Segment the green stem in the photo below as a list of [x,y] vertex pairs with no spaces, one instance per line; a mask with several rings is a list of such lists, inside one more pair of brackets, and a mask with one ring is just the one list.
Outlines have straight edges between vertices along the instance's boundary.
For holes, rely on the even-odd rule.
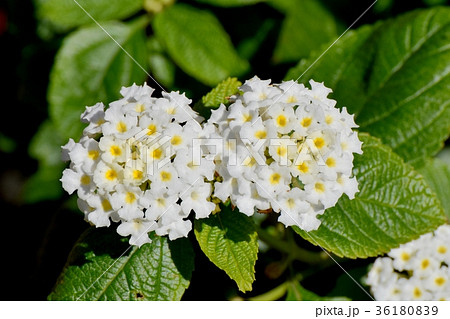
[[284,282],[284,283],[267,292],[260,295],[254,297],[248,298],[248,300],[253,301],[270,301],[277,300],[284,296],[286,294],[287,290],[287,282]]
[[322,263],[328,260],[329,258],[325,252],[312,252],[297,246],[294,241],[284,241],[271,235],[264,230],[258,227],[257,231],[259,238],[273,248],[278,250],[287,254],[292,258],[306,263],[314,265]]

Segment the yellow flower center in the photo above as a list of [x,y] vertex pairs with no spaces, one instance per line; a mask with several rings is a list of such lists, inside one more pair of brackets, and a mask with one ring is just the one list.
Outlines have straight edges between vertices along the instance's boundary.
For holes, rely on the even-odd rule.
[[131,204],[135,202],[136,200],[136,196],[135,194],[131,192],[127,192],[125,198],[125,202],[129,204]]
[[171,142],[172,145],[179,145],[181,144],[183,140],[181,136],[177,135],[176,135],[172,137]]
[[89,185],[91,181],[91,178],[87,175],[83,175],[80,180],[81,184],[85,185]]
[[318,137],[314,139],[314,145],[319,149],[320,149],[325,146],[325,141],[322,137]]
[[119,122],[116,126],[116,130],[120,133],[125,133],[127,130],[127,126],[124,122],[120,121]]
[[287,153],[287,147],[283,146],[280,146],[278,147],[276,152],[278,156],[285,156]]
[[122,151],[120,147],[116,145],[114,145],[110,147],[110,152],[112,156],[120,156],[122,153]]
[[281,127],[282,127],[286,126],[287,122],[287,120],[285,116],[283,115],[279,115],[276,120],[277,125]]
[[441,247],[440,245],[437,249],[437,252],[441,254],[445,254],[447,252],[447,248],[446,247],[441,245]]
[[160,174],[161,181],[166,182],[166,181],[170,181],[171,179],[171,173],[166,171],[162,171]]
[[135,111],[139,113],[143,112],[145,110],[145,106],[143,104],[139,103],[135,105]]
[[323,193],[325,190],[325,185],[322,183],[319,182],[315,184],[315,188],[316,192],[321,193]]
[[326,165],[329,167],[335,167],[336,165],[336,160],[334,158],[330,157],[326,160]]
[[434,279],[436,285],[439,286],[440,286],[444,285],[446,281],[445,278],[441,277],[437,277],[436,279],[435,277],[435,281]]
[[422,291],[417,287],[415,287],[413,291],[413,296],[416,298],[420,298],[422,295]]
[[309,168],[306,162],[304,162],[299,165],[297,167],[298,170],[303,173],[307,173],[309,170]]
[[421,265],[421,269],[423,269],[423,270],[429,267],[430,263],[431,262],[427,259],[423,259],[425,260],[422,260]]
[[115,180],[116,178],[117,180],[117,173],[114,169],[111,169],[107,170],[105,174],[105,178],[111,181]]
[[250,122],[252,120],[252,116],[248,113],[247,114],[243,114],[242,120],[244,121],[242,122]]
[[272,185],[277,184],[280,182],[281,176],[280,174],[276,173],[275,173],[271,175],[269,180]]
[[157,128],[155,124],[150,124],[150,126],[149,124],[147,128],[148,130],[147,135],[150,135],[148,136],[152,135],[157,132]]
[[143,177],[143,172],[139,170],[133,170],[133,174],[132,175],[133,179],[138,180],[142,179]]
[[93,160],[97,160],[99,156],[99,151],[97,150],[92,150],[88,151],[88,157]]
[[102,207],[105,212],[112,210],[112,207],[110,203],[107,199],[103,199],[101,203]]
[[255,132],[255,137],[259,139],[263,139],[266,138],[267,134],[267,132],[263,130],[260,130]]
[[406,262],[407,261],[410,259],[410,254],[409,254],[406,252],[402,252],[400,256],[400,258],[401,260]]
[[310,126],[312,122],[312,118],[310,117],[306,117],[301,120],[301,125],[304,127],[308,127]]
[[289,97],[286,102],[289,103],[293,103],[297,102],[297,98],[296,100],[295,96],[289,96]]
[[332,116],[331,115],[327,115],[325,118],[325,120],[326,124],[330,125],[333,121],[334,120]]

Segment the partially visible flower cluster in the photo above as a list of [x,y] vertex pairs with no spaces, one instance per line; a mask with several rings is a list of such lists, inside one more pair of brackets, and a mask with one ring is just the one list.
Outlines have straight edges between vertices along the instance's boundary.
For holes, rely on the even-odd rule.
[[388,253],[388,257],[377,258],[367,276],[366,283],[371,286],[371,290],[376,300],[450,300],[450,225],[443,225],[434,232],[423,235],[418,239],[402,245],[398,248],[392,250]]
[[75,142],[71,139],[63,148],[63,159],[71,161],[70,167],[63,172],[62,183],[65,190],[70,194],[77,190],[79,208],[85,213],[87,220],[98,227],[109,226],[111,221],[121,222],[116,231],[123,236],[131,235],[130,244],[139,246],[151,241],[147,233],[154,231],[160,236],[167,235],[172,239],[186,236],[192,227],[191,221],[186,220],[192,209],[198,218],[207,217],[217,206],[209,200],[212,190],[212,183],[206,182],[214,178],[214,163],[206,161],[199,165],[192,165],[192,140],[202,137],[203,131],[197,121],[199,116],[189,106],[191,101],[177,92],[164,93],[162,98],[151,97],[154,90],[146,85],[134,86],[121,89],[122,98],[111,103],[106,111],[102,102],[87,108],[81,117],[82,121],[88,123],[79,142]]
[[295,225],[307,231],[318,229],[320,222],[316,215],[323,213],[325,209],[334,206],[344,192],[352,199],[358,190],[357,180],[352,176],[353,160],[353,153],[361,153],[361,143],[356,132],[351,129],[357,126],[345,107],[340,110],[334,107],[337,102],[326,97],[332,91],[320,83],[310,80],[311,90],[293,80],[277,84],[270,84],[270,80],[262,80],[255,77],[245,82],[240,88],[241,94],[231,97],[233,103],[227,108],[223,105],[212,113],[211,117],[204,126],[208,137],[226,141],[220,152],[216,152],[216,170],[221,179],[214,184],[214,196],[223,201],[230,199],[232,204],[248,216],[253,215],[256,210],[263,211],[271,209],[280,213],[279,221],[287,226]]

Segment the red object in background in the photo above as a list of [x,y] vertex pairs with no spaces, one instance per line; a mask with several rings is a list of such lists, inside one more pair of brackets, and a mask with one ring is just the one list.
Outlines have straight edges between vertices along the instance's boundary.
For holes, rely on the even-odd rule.
[[7,29],[7,17],[6,13],[2,7],[0,10],[0,35],[2,35]]

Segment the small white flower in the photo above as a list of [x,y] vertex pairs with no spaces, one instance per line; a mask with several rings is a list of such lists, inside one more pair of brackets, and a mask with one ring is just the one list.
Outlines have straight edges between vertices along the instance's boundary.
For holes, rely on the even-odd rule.
[[133,136],[140,131],[137,127],[137,117],[125,114],[122,106],[118,105],[114,105],[106,110],[105,115],[105,122],[101,125],[104,136],[111,135],[117,138],[125,139],[129,138]]
[[195,213],[196,218],[204,218],[209,216],[211,212],[215,209],[216,205],[208,200],[211,194],[211,184],[207,183],[203,183],[199,181],[193,186],[182,194],[181,197],[182,200],[181,207],[184,213],[188,214],[192,209]]
[[77,189],[77,194],[79,198],[83,199],[87,199],[92,192],[95,188],[95,185],[91,176],[80,169],[70,168],[64,170],[62,178],[60,180],[62,183],[64,189],[71,195]]
[[85,123],[89,123],[87,127],[83,130],[83,134],[90,137],[102,132],[101,131],[101,125],[105,122],[104,115],[105,117],[104,107],[103,103],[98,103],[91,107],[87,106],[85,112],[81,116],[81,121]]
[[131,235],[130,239],[129,241],[130,245],[135,245],[139,247],[146,243],[150,243],[152,242],[149,237],[148,233],[155,230],[157,226],[156,222],[151,221],[147,221],[142,219],[136,219],[134,220],[126,221],[122,221],[121,223],[117,228],[117,233],[123,236],[127,236]]

